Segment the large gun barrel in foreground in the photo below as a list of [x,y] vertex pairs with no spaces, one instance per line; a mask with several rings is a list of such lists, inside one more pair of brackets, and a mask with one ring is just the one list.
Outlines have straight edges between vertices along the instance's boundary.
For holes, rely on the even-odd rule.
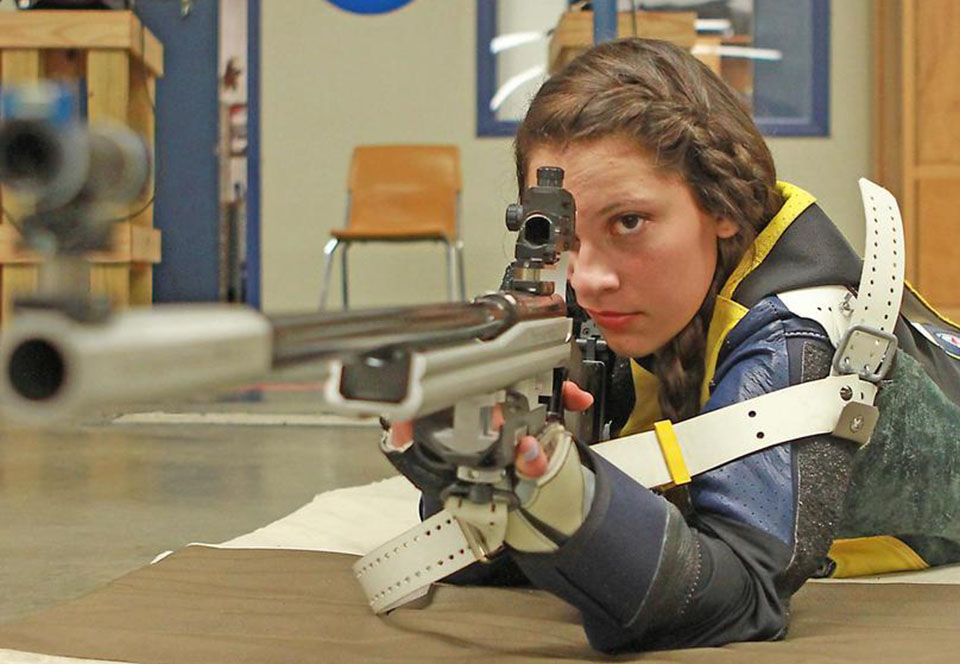
[[560,297],[495,293],[469,302],[335,314],[268,317],[246,307],[223,305],[175,305],[131,310],[107,316],[103,321],[79,321],[58,310],[22,309],[0,344],[0,406],[5,417],[34,422],[50,422],[96,409],[177,396],[256,379],[272,368],[299,363],[315,363],[327,387],[318,408],[342,413],[411,418],[447,407],[469,394],[502,389],[526,377],[564,364],[569,356],[570,322]]

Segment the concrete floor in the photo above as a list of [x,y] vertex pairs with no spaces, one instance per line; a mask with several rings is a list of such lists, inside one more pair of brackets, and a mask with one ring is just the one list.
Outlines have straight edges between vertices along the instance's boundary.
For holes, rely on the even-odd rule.
[[[194,542],[221,542],[287,515],[322,491],[374,481],[395,474],[377,449],[378,430],[368,427],[255,426],[176,424],[115,424],[113,414],[102,414],[74,425],[45,430],[0,425],[0,624],[83,593],[150,562],[156,554]],[[175,412],[315,413],[313,394],[296,392],[210,400],[163,404],[145,409]]]

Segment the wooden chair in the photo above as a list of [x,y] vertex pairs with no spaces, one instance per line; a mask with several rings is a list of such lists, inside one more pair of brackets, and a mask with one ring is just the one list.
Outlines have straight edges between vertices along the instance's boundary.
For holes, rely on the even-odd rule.
[[347,251],[352,242],[394,242],[439,241],[446,245],[449,300],[465,299],[464,273],[461,241],[459,235],[461,178],[458,147],[449,145],[365,145],[354,148],[348,181],[348,202],[345,228],[333,230],[324,250],[324,278],[320,300],[320,309],[326,308],[332,267],[337,250],[341,248],[342,293],[343,309],[349,307]]

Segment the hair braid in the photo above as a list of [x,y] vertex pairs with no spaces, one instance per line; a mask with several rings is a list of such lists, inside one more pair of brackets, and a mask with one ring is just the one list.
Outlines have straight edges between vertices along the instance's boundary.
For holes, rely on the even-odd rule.
[[699,398],[694,399],[693,394],[699,395],[705,372],[702,350],[706,343],[707,327],[715,299],[715,292],[709,292],[702,306],[690,323],[657,353],[653,367],[654,373],[660,382],[658,397],[661,413],[667,419],[676,422],[696,415],[699,409]]
[[671,421],[676,422],[695,416],[700,411],[700,394],[706,371],[705,358],[707,336],[717,297],[726,279],[736,266],[743,251],[730,243],[719,242],[717,267],[704,301],[692,320],[667,344],[656,353],[653,370],[660,383],[658,400],[662,416]]
[[702,210],[719,219],[734,221],[739,229],[734,237],[718,241],[717,265],[709,290],[693,319],[663,347],[657,350],[653,369],[661,384],[659,399],[664,416],[676,422],[699,413],[701,387],[705,374],[706,339],[717,297],[723,285],[758,233],[780,208],[782,201],[776,186],[775,166],[766,144],[737,95],[710,70],[681,48],[658,40],[628,39],[604,43],[581,55],[543,85],[535,97],[517,135],[515,144],[518,184],[523,190],[530,151],[540,145],[562,146],[575,141],[589,141],[613,135],[632,137],[641,149],[652,155],[658,168],[682,176]]

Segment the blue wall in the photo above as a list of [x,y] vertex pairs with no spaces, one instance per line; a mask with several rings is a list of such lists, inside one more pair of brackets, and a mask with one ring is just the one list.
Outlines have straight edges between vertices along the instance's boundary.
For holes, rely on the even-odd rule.
[[247,303],[256,308],[261,308],[261,267],[260,250],[261,204],[260,131],[260,82],[261,0],[248,0],[248,15],[247,84],[248,96],[247,131],[248,138],[247,151],[247,202],[246,206],[247,224],[247,254],[245,278],[246,282],[245,293]]
[[215,301],[218,296],[218,275],[219,173],[216,153],[218,138],[218,2],[211,0],[195,1],[189,15],[181,18],[180,3],[167,0],[137,0],[136,11],[145,25],[163,42],[165,49],[165,75],[157,84],[157,193],[154,221],[163,234],[163,259],[154,271],[154,302],[189,301]]

